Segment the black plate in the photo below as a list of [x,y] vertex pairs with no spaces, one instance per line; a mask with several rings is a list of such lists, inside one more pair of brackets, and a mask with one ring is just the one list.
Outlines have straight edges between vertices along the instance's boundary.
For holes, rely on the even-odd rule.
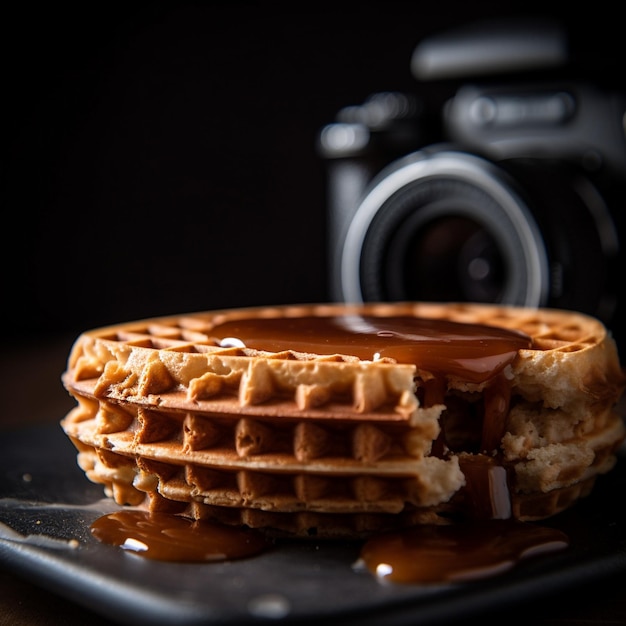
[[562,591],[581,584],[626,573],[626,516],[616,504],[616,494],[626,493],[626,459],[622,453],[614,471],[598,480],[594,493],[571,509],[548,522],[568,533],[572,545],[563,551],[527,560],[505,574],[472,583],[426,587],[382,584],[368,573],[352,569],[361,545],[356,542],[281,541],[270,551],[250,559],[210,564],[176,564],[150,561],[96,541],[88,530],[92,520],[117,508],[103,496],[102,488],[89,482],[77,465],[75,450],[60,428],[55,425],[3,434],[0,443],[0,558],[7,566],[47,588],[116,621],[131,624],[251,624],[270,621],[284,624],[341,618],[343,624],[377,625],[383,618],[386,626],[414,623],[435,624]]

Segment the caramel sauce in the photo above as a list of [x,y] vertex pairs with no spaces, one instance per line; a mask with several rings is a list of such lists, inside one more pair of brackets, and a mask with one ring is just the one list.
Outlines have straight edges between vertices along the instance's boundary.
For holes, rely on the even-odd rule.
[[246,558],[259,554],[269,546],[267,539],[261,534],[250,530],[204,521],[195,521],[176,515],[165,513],[152,513],[134,510],[122,510],[98,518],[91,526],[91,532],[101,542],[120,547],[137,555],[154,560],[186,562],[211,562]]
[[373,537],[366,542],[361,551],[360,563],[378,579],[401,584],[435,584],[459,582],[489,577],[510,569],[523,559],[535,555],[565,548],[569,545],[569,538],[558,529],[510,520],[492,520],[451,526],[419,526]]
[[481,383],[493,377],[513,361],[520,349],[529,348],[532,344],[531,339],[523,333],[496,327],[406,316],[381,317],[377,316],[343,315],[339,316],[307,316],[288,318],[248,318],[229,321],[216,325],[211,332],[221,340],[234,339],[253,349],[275,352],[290,350],[307,353],[352,355],[364,360],[375,360],[388,357],[402,363],[415,364],[419,369],[447,377],[457,377],[466,382]]

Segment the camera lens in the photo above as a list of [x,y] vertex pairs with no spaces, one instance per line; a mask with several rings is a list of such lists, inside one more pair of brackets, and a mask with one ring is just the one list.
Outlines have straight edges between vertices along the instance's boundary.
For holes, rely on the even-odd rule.
[[388,282],[392,298],[400,299],[405,297],[412,300],[494,302],[501,301],[504,293],[506,276],[505,259],[496,240],[476,221],[463,217],[450,216],[435,219],[416,231],[411,231],[410,227],[403,229],[392,245],[400,271],[393,272]]
[[419,300],[496,302],[538,307],[547,301],[549,285],[548,257],[540,231],[532,214],[517,191],[513,180],[501,169],[478,156],[456,151],[431,148],[412,154],[386,168],[375,180],[355,214],[347,233],[342,255],[341,282],[344,300],[351,301]]

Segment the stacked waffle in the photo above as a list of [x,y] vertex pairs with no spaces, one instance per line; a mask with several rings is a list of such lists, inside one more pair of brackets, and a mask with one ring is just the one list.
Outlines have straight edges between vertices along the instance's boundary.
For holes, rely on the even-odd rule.
[[[511,517],[523,520],[541,519],[559,512],[589,492],[597,476],[610,470],[625,434],[623,421],[613,410],[625,384],[614,343],[599,321],[577,313],[483,305],[404,304],[320,305],[225,310],[151,319],[84,332],[75,342],[62,383],[78,403],[61,424],[78,450],[78,465],[120,505],[132,505],[298,536],[358,536],[417,523],[449,523],[468,516]],[[529,340],[494,377],[478,381],[443,375],[391,357],[364,358],[344,348],[338,353],[322,338],[307,339],[309,348],[317,340],[320,350],[268,349],[219,333],[227,324],[262,320],[336,319],[350,315],[384,320],[415,318],[476,325],[522,332]],[[489,393],[496,381],[507,392],[497,397],[503,422],[487,445],[484,436]],[[437,401],[426,402],[424,392],[434,380],[443,382]]]

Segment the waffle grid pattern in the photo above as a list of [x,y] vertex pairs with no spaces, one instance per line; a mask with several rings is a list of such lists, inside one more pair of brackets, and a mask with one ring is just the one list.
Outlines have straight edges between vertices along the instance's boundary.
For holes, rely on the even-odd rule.
[[287,424],[260,423],[247,417],[206,416],[159,413],[134,407],[136,413],[114,403],[80,397],[79,404],[64,420],[64,427],[80,451],[80,465],[92,481],[105,483],[123,503],[135,503],[144,497],[134,490],[149,492],[157,488],[160,494],[175,500],[204,500],[224,506],[272,509],[291,512],[306,508],[335,512],[373,511],[398,512],[406,506],[429,506],[451,497],[464,482],[456,457],[448,460],[420,455],[408,456],[402,445],[403,436],[410,437],[416,434],[406,427],[399,429],[395,424],[386,432],[384,422],[378,427],[371,424],[320,425],[303,422]]

